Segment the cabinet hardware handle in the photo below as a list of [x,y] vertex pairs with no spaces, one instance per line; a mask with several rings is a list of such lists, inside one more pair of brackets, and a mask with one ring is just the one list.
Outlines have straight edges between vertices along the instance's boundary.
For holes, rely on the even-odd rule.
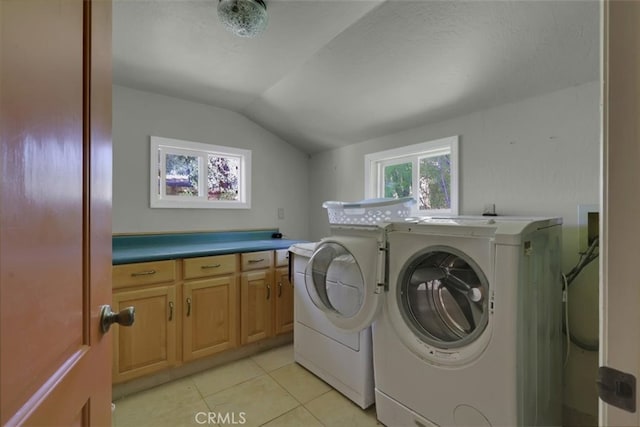
[[201,269],[209,269],[218,268],[222,265],[220,264],[215,264],[211,265],[205,265],[201,266]]
[[169,321],[172,321],[173,318],[174,304],[171,300],[169,303],[169,310],[170,308],[169,315]]
[[267,292],[266,299],[269,300],[270,298],[270,286],[268,283],[266,286],[267,290]]
[[133,277],[149,275],[152,275],[156,273],[156,270],[149,270],[147,271],[137,272],[131,273],[132,278]]
[[264,258],[259,258],[261,259],[252,259],[248,260],[248,263],[256,263],[263,262],[264,260]]
[[189,317],[191,313],[191,302],[192,304],[191,298],[187,298],[186,300],[187,304],[187,317]]
[[282,295],[282,282],[279,282],[278,285],[278,297],[280,298]]

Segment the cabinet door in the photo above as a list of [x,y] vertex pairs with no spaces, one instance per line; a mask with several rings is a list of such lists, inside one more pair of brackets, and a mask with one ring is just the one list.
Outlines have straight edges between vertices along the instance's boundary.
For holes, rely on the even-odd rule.
[[183,285],[183,311],[184,315],[183,338],[183,359],[186,361],[213,354],[236,347],[238,342],[237,331],[237,275],[230,275],[210,279],[188,282]]
[[273,335],[271,322],[272,310],[271,312],[273,294],[272,281],[272,270],[259,270],[261,271],[248,272],[242,273],[241,286],[241,341],[243,345],[266,338]]
[[135,322],[130,328],[113,328],[114,340],[113,379],[114,383],[125,381],[170,367],[175,364],[176,354],[175,285],[170,285],[138,290],[113,293],[113,307],[116,312],[129,306],[135,306]]
[[275,269],[275,284],[276,288],[275,303],[275,335],[293,331],[293,288],[289,278],[289,269],[285,266],[284,268]]

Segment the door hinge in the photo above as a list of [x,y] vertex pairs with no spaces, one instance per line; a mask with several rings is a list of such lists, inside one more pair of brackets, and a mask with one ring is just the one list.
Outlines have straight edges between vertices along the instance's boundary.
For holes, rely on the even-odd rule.
[[633,375],[605,366],[599,367],[597,382],[598,394],[601,400],[608,404],[632,413],[636,413],[636,379]]

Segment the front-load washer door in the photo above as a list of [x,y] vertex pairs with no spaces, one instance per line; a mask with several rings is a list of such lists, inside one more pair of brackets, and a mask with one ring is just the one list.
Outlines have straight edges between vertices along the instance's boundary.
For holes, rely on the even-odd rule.
[[488,324],[490,306],[489,302],[490,294],[489,283],[484,273],[472,259],[460,250],[445,246],[434,246],[426,249],[409,260],[402,270],[398,279],[396,293],[398,307],[405,323],[421,341],[436,349],[453,350],[468,346],[482,336]]
[[380,262],[380,253],[376,239],[350,237],[343,237],[330,240],[324,240],[316,248],[306,267],[305,276],[305,283],[308,294],[316,307],[324,312],[327,317],[336,327],[349,332],[357,332],[367,327],[372,323],[380,309],[384,295],[380,269],[384,267],[384,262]]

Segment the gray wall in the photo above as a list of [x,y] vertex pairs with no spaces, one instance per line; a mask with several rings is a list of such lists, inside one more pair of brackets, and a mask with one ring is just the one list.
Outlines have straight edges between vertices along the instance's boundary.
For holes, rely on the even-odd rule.
[[[432,124],[314,155],[310,161],[310,193],[311,235],[315,240],[329,233],[327,217],[321,206],[324,200],[361,200],[364,195],[364,155],[370,153],[460,134],[460,215],[481,214],[486,203],[495,203],[497,212],[503,215],[554,215],[563,217],[565,226],[571,228],[577,225],[577,204],[597,204],[599,200],[599,84],[594,82],[475,113],[436,124]],[[570,229],[566,241],[570,247],[576,245]]]
[[[327,214],[321,207],[324,200],[356,201],[364,197],[364,154],[460,134],[460,214],[467,215],[481,214],[486,203],[495,203],[497,212],[502,215],[559,216],[563,218],[563,268],[566,273],[578,261],[578,204],[599,204],[600,130],[600,95],[598,82],[593,82],[490,109],[439,123],[427,125],[312,156],[310,166],[310,234],[314,241],[329,233]],[[577,335],[593,342],[598,338],[598,269],[596,261],[571,285],[571,328]],[[566,371],[565,404],[582,412],[596,414],[595,370],[597,366],[597,353],[585,353],[573,346]]]
[[[113,86],[113,233],[122,233],[277,228],[287,237],[298,239],[308,239],[308,156],[240,114],[228,110],[119,86]],[[228,209],[150,209],[149,204],[149,139],[150,135],[235,147],[252,150],[252,208],[248,210]],[[277,208],[284,208],[284,220],[278,220]]]

